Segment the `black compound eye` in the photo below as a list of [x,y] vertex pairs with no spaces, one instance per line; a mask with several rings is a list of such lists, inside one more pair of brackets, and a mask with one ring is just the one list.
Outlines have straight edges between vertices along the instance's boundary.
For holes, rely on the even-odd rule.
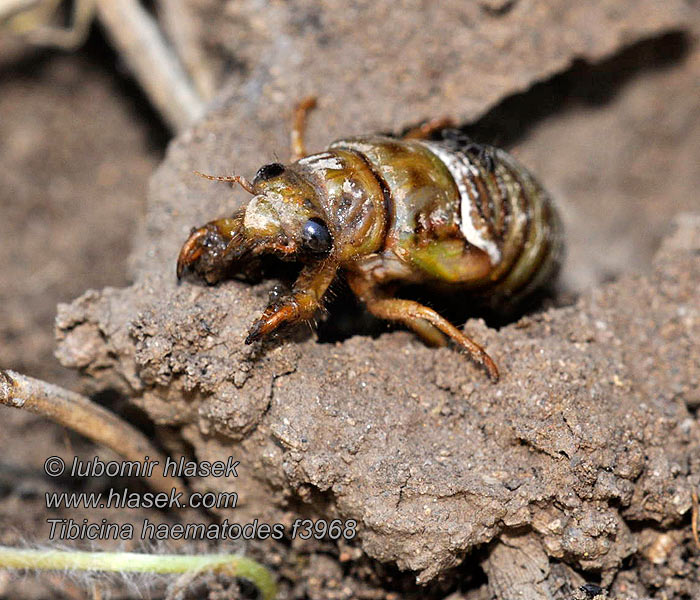
[[325,224],[321,219],[313,218],[306,222],[302,230],[302,242],[305,249],[313,253],[320,254],[325,254],[329,252],[332,246],[332,238]]
[[254,179],[255,182],[260,181],[266,181],[270,179],[278,176],[282,174],[285,169],[283,164],[277,163],[271,163],[260,168],[257,172]]

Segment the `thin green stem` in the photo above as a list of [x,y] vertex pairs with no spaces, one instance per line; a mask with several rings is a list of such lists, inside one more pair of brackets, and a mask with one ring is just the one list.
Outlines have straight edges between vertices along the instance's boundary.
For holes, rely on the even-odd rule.
[[273,600],[276,594],[276,585],[270,572],[267,568],[253,560],[239,555],[213,554],[191,555],[159,555],[122,552],[99,552],[22,549],[0,546],[0,568],[47,570],[82,570],[89,571],[176,574],[201,571],[214,571],[249,580],[260,590],[263,600]]

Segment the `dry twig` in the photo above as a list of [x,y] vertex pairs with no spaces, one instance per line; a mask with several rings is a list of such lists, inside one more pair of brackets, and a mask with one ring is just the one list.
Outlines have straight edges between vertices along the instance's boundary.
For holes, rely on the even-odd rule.
[[10,31],[26,37],[30,42],[39,46],[52,46],[66,50],[74,50],[82,46],[90,31],[90,27],[95,13],[95,0],[74,0],[71,12],[71,24],[67,27],[61,27],[52,24],[62,0],[0,0],[0,21],[5,21]]
[[[142,461],[147,457],[164,465],[166,459],[150,442],[143,434],[111,412],[96,404],[86,397],[55,385],[8,370],[0,370],[0,403],[22,409],[48,418],[81,434],[97,443],[108,447],[127,460]],[[180,487],[186,489],[185,484],[177,478],[164,477],[162,471],[154,470],[152,476],[145,481],[155,490],[170,493],[173,487]]]
[[197,21],[193,12],[192,3],[185,0],[158,0],[157,8],[159,21],[164,29],[168,38],[172,44],[198,92],[204,100],[209,100],[214,96],[217,86],[215,65],[208,55],[201,41],[198,36]]
[[[48,45],[70,50],[80,47],[87,35],[95,14],[143,90],[163,118],[173,130],[182,130],[204,113],[204,103],[172,48],[167,42],[155,20],[138,0],[74,0],[71,27],[63,28],[52,24],[62,0],[0,0],[0,20],[10,31],[23,36],[30,42],[40,45]],[[196,62],[197,57],[189,50],[190,62]],[[200,81],[200,88],[205,84]]]
[[204,103],[194,89],[188,76],[163,36],[156,22],[137,0],[97,0],[97,14],[107,33],[158,111],[174,130],[180,130],[189,125],[204,113]]
[[4,22],[7,28],[16,34],[25,36],[32,44],[57,47],[66,50],[75,50],[83,44],[87,36],[94,14],[94,0],[74,0],[71,17],[71,25],[67,27],[61,27],[50,24],[58,11],[62,0],[0,0],[0,22]]

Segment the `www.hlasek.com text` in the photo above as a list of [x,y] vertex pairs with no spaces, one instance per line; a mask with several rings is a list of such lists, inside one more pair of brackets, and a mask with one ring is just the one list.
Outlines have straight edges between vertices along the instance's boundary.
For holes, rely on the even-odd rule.
[[236,508],[238,501],[238,494],[234,492],[194,492],[187,496],[173,487],[170,493],[162,492],[132,492],[127,488],[119,490],[111,489],[107,492],[45,492],[46,505],[47,509],[93,509],[100,508],[117,509],[121,508],[132,509],[167,509],[198,508],[209,509]]

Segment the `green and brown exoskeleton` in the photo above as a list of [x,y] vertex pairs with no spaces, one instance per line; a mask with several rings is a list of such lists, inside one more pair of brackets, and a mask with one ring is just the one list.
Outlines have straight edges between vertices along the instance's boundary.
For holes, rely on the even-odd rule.
[[251,328],[245,343],[251,343],[283,324],[311,319],[321,307],[329,286],[341,271],[352,289],[375,317],[404,323],[432,345],[445,345],[447,336],[468,352],[471,358],[485,368],[493,381],[498,381],[499,371],[485,350],[432,309],[417,302],[392,297],[398,283],[432,285],[471,297],[519,298],[537,289],[556,272],[562,249],[561,223],[547,194],[523,166],[502,150],[474,144],[454,130],[446,130],[441,141],[426,139],[433,128],[429,125],[400,138],[369,136],[337,140],[321,153],[306,155],[303,142],[304,114],[314,105],[310,98],[297,107],[292,134],[293,163],[286,165],[275,163],[262,166],[251,183],[241,176],[208,178],[236,182],[253,195],[246,207],[229,218],[216,219],[193,231],[180,252],[177,267],[178,278],[189,270],[212,284],[236,270],[242,271],[251,257],[266,253],[303,262],[302,270],[290,294],[271,303]]

